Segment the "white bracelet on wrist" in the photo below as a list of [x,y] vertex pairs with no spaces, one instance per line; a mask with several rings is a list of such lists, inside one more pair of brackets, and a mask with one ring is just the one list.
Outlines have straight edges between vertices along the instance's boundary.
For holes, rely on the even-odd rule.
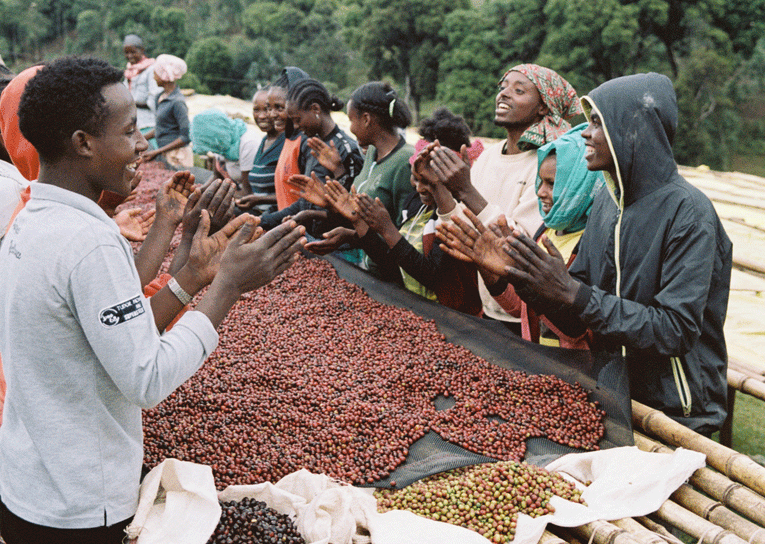
[[189,304],[193,297],[182,288],[174,277],[172,277],[167,284],[172,293],[177,297],[184,306]]

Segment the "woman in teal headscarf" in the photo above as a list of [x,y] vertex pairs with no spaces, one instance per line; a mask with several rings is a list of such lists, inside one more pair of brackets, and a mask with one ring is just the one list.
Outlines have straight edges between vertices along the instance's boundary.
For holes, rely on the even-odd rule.
[[[545,237],[553,243],[569,266],[573,261],[591,209],[595,194],[605,185],[602,172],[589,171],[584,157],[585,147],[581,133],[587,126],[586,122],[572,129],[557,139],[540,147],[537,152],[538,170],[536,185],[539,209],[544,222],[533,237],[544,250],[541,240]],[[497,302],[510,314],[521,318],[522,335],[524,339],[544,344],[570,348],[587,349],[589,334],[576,338],[566,337],[542,316],[538,316],[519,297],[512,286],[502,276],[505,265],[511,264],[511,258],[501,249],[505,242],[499,234],[500,228],[487,229],[475,220],[476,230],[457,219],[454,225],[444,225],[440,231],[453,255],[461,254],[463,258],[467,257],[496,277],[496,283],[486,285]]]
[[248,175],[253,166],[254,160],[262,137],[253,130],[249,130],[246,124],[240,119],[231,119],[223,111],[216,109],[208,109],[198,114],[193,118],[191,126],[191,136],[194,154],[203,155],[211,152],[216,155],[216,175],[231,178],[241,190],[243,183],[248,183]]

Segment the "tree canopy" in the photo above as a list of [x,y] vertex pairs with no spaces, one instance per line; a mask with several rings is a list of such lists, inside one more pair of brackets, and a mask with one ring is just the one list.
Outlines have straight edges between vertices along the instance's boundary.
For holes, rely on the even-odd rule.
[[117,3],[100,0],[0,0],[0,53],[11,68],[19,70],[41,60],[71,53],[98,55],[118,66],[124,65],[122,38],[131,32],[142,36],[149,56],[167,52],[185,58],[191,71],[184,82],[203,91],[249,98],[256,89],[274,79],[284,65],[297,65],[345,97],[357,86],[370,79],[388,79],[409,102],[417,117],[439,103],[463,115],[478,135],[502,135],[492,123],[497,80],[511,64],[531,61],[554,69],[573,84],[581,96],[611,77],[652,70],[668,75],[675,84],[681,121],[674,149],[679,162],[727,169],[735,152],[765,150],[765,122],[759,114],[765,106],[761,97],[765,82],[765,0],[430,0],[153,0],[127,0]]

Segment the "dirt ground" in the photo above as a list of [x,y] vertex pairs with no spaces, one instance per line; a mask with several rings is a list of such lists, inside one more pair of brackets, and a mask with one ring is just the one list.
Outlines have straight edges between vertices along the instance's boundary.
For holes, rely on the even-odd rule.
[[[731,283],[731,292],[725,330],[729,353],[733,358],[765,369],[765,273],[759,273],[754,270],[765,271],[765,178],[734,172],[715,172],[703,167],[696,168],[680,167],[681,174],[711,198],[729,236],[733,242],[734,266]],[[233,117],[241,118],[253,126],[252,109],[249,102],[228,96],[187,95],[190,116],[215,106]],[[343,130],[348,131],[349,123],[346,113],[333,111],[333,118]],[[407,129],[407,140],[413,143],[419,139],[415,129]]]

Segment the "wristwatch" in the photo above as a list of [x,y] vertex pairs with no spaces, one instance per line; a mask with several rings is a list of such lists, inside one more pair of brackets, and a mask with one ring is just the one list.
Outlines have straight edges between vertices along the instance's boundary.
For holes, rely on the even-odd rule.
[[193,297],[182,288],[178,283],[174,277],[172,277],[167,284],[169,288],[172,292],[180,301],[184,306],[189,304]]

